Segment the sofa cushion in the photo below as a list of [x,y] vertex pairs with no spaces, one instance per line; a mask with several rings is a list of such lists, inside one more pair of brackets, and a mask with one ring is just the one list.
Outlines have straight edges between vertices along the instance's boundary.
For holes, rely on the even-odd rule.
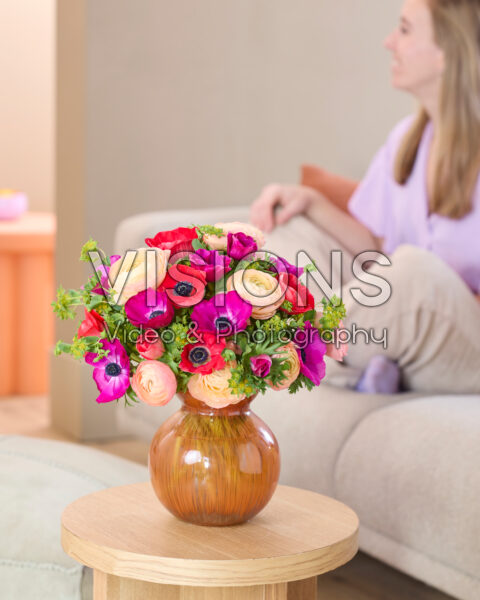
[[[480,504],[480,470],[478,466],[480,451],[480,396],[443,396],[419,399],[394,404],[368,414],[358,425],[343,447],[336,465],[334,479],[335,496],[348,504],[358,513],[364,531],[362,547],[368,551],[375,547],[381,558],[417,577],[429,580],[428,573],[415,571],[415,561],[409,561],[409,552],[427,557],[432,564],[441,564],[464,575],[463,586],[480,589]],[[387,544],[395,543],[397,550],[396,556],[387,550]],[[378,542],[381,537],[386,541],[384,554]],[[452,593],[459,590],[447,589],[449,578],[445,578],[445,591]],[[467,594],[459,597],[475,597]],[[365,531],[373,532],[370,537]]]
[[79,497],[107,487],[148,480],[148,473],[145,467],[81,445],[19,436],[0,436],[0,498],[1,502],[0,521],[0,599],[5,600],[82,600],[91,590],[84,586],[82,595],[82,580],[84,568],[64,553],[60,541],[60,529],[61,515],[66,506]]

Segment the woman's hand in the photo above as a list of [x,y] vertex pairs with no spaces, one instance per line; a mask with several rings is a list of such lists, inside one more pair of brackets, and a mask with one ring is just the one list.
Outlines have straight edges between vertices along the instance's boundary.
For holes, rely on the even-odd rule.
[[[306,212],[316,198],[320,196],[315,190],[306,186],[296,185],[288,185],[272,184],[265,187],[250,208],[250,218],[253,225],[268,233],[277,225],[281,225],[287,222],[294,216]],[[277,213],[276,207],[280,207]]]

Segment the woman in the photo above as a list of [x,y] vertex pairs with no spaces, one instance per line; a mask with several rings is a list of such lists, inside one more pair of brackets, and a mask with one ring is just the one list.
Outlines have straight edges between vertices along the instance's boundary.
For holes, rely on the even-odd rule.
[[384,44],[392,54],[392,82],[394,87],[411,93],[420,103],[419,114],[400,121],[376,155],[365,177],[348,202],[332,202],[311,188],[302,186],[274,185],[266,187],[252,206],[251,221],[268,232],[302,213],[323,229],[327,249],[341,248],[350,260],[363,250],[379,250],[391,255],[392,264],[386,271],[376,264],[368,271],[385,277],[392,286],[392,296],[384,305],[374,308],[362,306],[352,298],[349,290],[360,285],[352,280],[343,291],[350,326],[353,322],[364,328],[384,326],[388,333],[388,347],[380,351],[378,345],[369,344],[363,339],[350,345],[346,362],[351,379],[361,391],[398,391],[399,387],[427,392],[480,393],[480,0],[406,0],[398,27],[388,36]]

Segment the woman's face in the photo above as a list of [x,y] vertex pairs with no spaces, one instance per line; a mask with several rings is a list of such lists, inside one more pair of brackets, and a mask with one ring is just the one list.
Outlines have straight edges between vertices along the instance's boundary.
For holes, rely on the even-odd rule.
[[405,0],[401,14],[400,23],[386,39],[384,43],[386,47],[392,54],[391,72],[392,76],[392,85],[396,88],[408,91],[420,99],[438,89],[444,69],[444,53],[437,45],[434,39],[434,30],[431,12],[426,0]]

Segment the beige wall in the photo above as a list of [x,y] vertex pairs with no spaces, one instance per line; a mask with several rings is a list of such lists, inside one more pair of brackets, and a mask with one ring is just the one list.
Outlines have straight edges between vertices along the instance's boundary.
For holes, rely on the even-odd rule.
[[111,244],[113,223],[138,211],[182,207],[250,203],[264,184],[272,180],[295,181],[301,161],[312,161],[354,177],[361,177],[372,155],[396,121],[412,109],[412,101],[389,87],[389,55],[382,47],[382,40],[397,21],[401,0],[344,0],[335,3],[330,0],[226,0],[179,0],[172,2],[156,0],[89,0],[87,13],[88,49],[86,100],[88,125],[87,160],[88,195],[95,207],[95,220],[91,222],[92,234]]
[[53,149],[54,97],[54,55],[55,41],[54,16],[55,0],[0,0],[0,23],[1,27],[0,50],[0,79],[1,83],[0,100],[0,187],[9,187],[24,191],[29,195],[31,210],[54,210],[54,160]]

